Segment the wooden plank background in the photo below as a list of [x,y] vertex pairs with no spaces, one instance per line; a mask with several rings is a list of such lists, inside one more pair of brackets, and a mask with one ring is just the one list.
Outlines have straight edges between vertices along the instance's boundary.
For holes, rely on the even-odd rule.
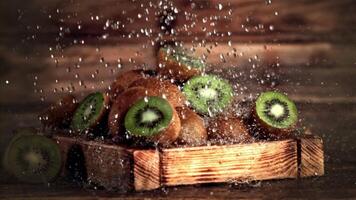
[[[241,97],[247,97],[263,90],[274,88],[287,92],[296,101],[301,113],[303,124],[325,140],[326,158],[327,162],[355,162],[356,121],[356,85],[354,79],[356,72],[356,47],[355,26],[356,18],[354,11],[356,7],[352,0],[333,1],[329,0],[272,0],[272,2],[260,0],[208,0],[180,1],[173,1],[178,10],[177,26],[173,38],[183,42],[187,47],[196,49],[197,53],[207,59],[209,69],[231,80],[234,84]],[[155,49],[152,43],[163,38],[157,25],[157,14],[160,9],[158,1],[147,2],[106,0],[102,1],[67,0],[36,0],[26,1],[14,0],[10,2],[0,1],[0,91],[2,95],[0,99],[0,152],[2,152],[11,135],[11,130],[19,126],[40,125],[35,115],[62,94],[70,91],[81,97],[93,90],[101,90],[108,86],[116,72],[142,66],[152,68],[155,64]]]

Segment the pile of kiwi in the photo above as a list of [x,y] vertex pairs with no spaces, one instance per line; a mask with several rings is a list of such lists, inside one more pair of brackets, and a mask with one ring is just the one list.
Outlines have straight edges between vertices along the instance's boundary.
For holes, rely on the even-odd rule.
[[[150,71],[142,69],[120,72],[106,91],[91,93],[80,101],[72,95],[65,96],[39,116],[44,127],[48,127],[55,130],[69,130],[63,132],[72,137],[83,137],[87,139],[99,139],[111,144],[117,144],[123,146],[149,148],[161,146],[166,148],[184,146],[196,146],[220,144],[250,143],[261,140],[271,140],[282,139],[295,136],[295,128],[298,121],[298,112],[294,102],[284,94],[277,91],[266,91],[258,95],[254,101],[247,104],[237,100],[233,87],[228,81],[216,75],[207,73],[205,61],[181,48],[169,46],[160,49],[158,55],[158,65],[156,69]],[[30,136],[23,134],[11,142],[5,158],[6,166],[11,166],[14,175],[26,179],[37,181],[51,180],[58,174],[60,159],[58,147],[49,139],[39,136]]]
[[[107,91],[91,93],[78,104],[73,96],[64,98],[60,102],[71,100],[75,103],[69,105],[67,109],[51,109],[45,116],[50,116],[48,120],[43,121],[44,126],[63,128],[66,124],[70,134],[75,137],[100,138],[106,141],[126,146],[163,146],[167,147],[184,146],[193,146],[213,144],[247,143],[262,139],[279,139],[293,136],[295,127],[298,120],[296,106],[286,95],[276,91],[262,92],[248,108],[244,107],[244,115],[236,111],[236,107],[242,106],[236,99],[232,85],[226,80],[216,75],[207,73],[205,62],[187,50],[180,47],[166,46],[160,48],[158,52],[158,65],[156,70],[135,69],[119,73],[112,84],[108,87]],[[68,116],[65,120],[63,116]]]

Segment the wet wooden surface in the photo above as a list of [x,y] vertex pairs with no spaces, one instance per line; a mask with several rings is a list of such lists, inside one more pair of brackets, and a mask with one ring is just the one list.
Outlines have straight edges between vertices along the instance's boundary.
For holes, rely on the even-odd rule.
[[83,188],[60,181],[50,186],[42,185],[31,185],[11,183],[0,183],[0,189],[1,199],[11,199],[62,200],[80,200],[129,199],[139,199],[146,198],[151,199],[155,198],[162,199],[254,199],[280,199],[284,198],[303,199],[333,199],[337,198],[350,199],[356,196],[355,184],[356,174],[355,163],[336,163],[327,165],[325,177],[310,178],[295,180],[279,180],[245,183],[215,184],[191,186],[171,187],[148,192],[139,192],[122,194],[87,188]]

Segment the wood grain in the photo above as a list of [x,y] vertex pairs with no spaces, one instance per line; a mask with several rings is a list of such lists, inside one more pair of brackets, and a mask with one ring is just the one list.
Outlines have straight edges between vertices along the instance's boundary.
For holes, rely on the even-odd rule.
[[178,149],[162,149],[162,184],[167,186],[203,183],[222,182],[247,181],[258,180],[292,178],[296,178],[298,173],[297,164],[297,147],[295,140],[284,140],[286,141],[266,142],[226,146],[199,147]]
[[[128,191],[133,188],[132,179],[131,167],[133,158],[131,150],[114,145],[107,145],[100,142],[91,141],[87,141],[80,139],[71,138],[67,137],[59,137],[54,137],[61,149],[63,157],[64,162],[67,162],[68,153],[73,145],[78,145],[80,146],[85,159],[84,164],[86,168],[87,178],[88,183],[97,184],[104,187],[108,190],[123,191]],[[69,164],[68,163],[64,163],[63,167]],[[63,169],[67,175],[66,169]]]
[[138,191],[147,190],[151,190],[159,188],[161,185],[161,178],[160,180],[161,173],[160,156],[158,151],[156,150],[138,150],[134,152],[134,182],[135,190]]
[[300,177],[320,176],[324,175],[324,158],[323,143],[322,139],[314,136],[308,136],[310,137],[306,137],[299,139],[300,144],[301,152]]

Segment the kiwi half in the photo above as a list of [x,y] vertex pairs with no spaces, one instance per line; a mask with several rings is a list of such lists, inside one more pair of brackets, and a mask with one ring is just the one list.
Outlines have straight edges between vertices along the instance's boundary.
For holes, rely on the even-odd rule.
[[273,91],[268,91],[260,94],[255,103],[255,107],[253,115],[256,123],[260,126],[267,135],[264,136],[271,137],[281,137],[284,135],[288,135],[294,128],[298,120],[298,114],[296,106],[293,101],[289,99],[286,95],[279,92]]
[[159,74],[165,77],[172,78],[179,82],[183,82],[194,76],[201,74],[205,67],[205,63],[200,59],[191,55],[185,51],[181,48],[169,46],[160,48],[158,55],[158,62],[159,64],[157,70]]
[[35,135],[26,135],[20,137],[15,141],[11,145],[7,153],[7,166],[11,166],[10,172],[21,181],[33,183],[44,183],[53,181],[59,173],[61,168],[61,156],[59,148],[57,144],[50,139],[43,136]]
[[125,134],[124,121],[125,116],[130,107],[137,101],[147,96],[156,96],[160,95],[157,92],[147,89],[143,87],[133,87],[126,90],[118,96],[112,104],[108,119],[108,125],[110,134],[114,142],[119,143],[127,142],[127,135]]
[[200,116],[190,109],[186,107],[177,107],[176,110],[179,116],[181,123],[181,128],[177,142],[178,145],[191,146],[197,146],[206,144],[208,136],[204,121]]
[[14,136],[13,136],[8,144],[4,154],[3,161],[3,163],[4,169],[8,170],[11,169],[11,166],[8,166],[8,153],[11,148],[13,143],[23,136],[30,135],[36,135],[37,134],[37,130],[35,128],[29,127],[27,128],[20,128],[15,130],[14,132]]
[[109,107],[109,97],[103,93],[99,92],[94,93],[90,94],[81,101],[79,106],[78,107],[75,112],[71,123],[71,127],[75,132],[80,133],[80,134],[84,132],[98,127],[105,117]]
[[128,111],[125,116],[125,120],[124,124],[126,129],[131,136],[139,138],[144,138],[145,141],[152,142],[160,144],[167,145],[173,142],[178,138],[181,126],[179,118],[177,113],[171,104],[166,100],[160,97],[150,96],[140,100],[135,103]]
[[254,139],[252,135],[250,135],[247,127],[244,123],[242,119],[228,114],[227,115],[219,116],[210,120],[209,124],[208,129],[209,140],[214,144],[223,144],[244,143],[248,143],[254,141]]
[[137,80],[130,85],[130,87],[144,87],[154,92],[160,96],[167,99],[174,107],[181,107],[185,105],[186,99],[182,92],[180,91],[178,87],[170,82],[170,81],[158,79],[158,78],[149,77],[147,78],[142,78]]
[[203,75],[194,77],[187,82],[183,87],[183,92],[190,104],[194,109],[197,112],[201,114],[207,114],[211,116],[221,112],[230,105],[233,99],[233,91],[232,87],[229,82],[216,76],[212,75]]
[[39,115],[39,118],[44,127],[47,127],[55,129],[68,128],[72,119],[73,114],[76,109],[78,105],[76,99],[73,95],[70,94],[63,97],[57,102],[53,104],[45,111]]

